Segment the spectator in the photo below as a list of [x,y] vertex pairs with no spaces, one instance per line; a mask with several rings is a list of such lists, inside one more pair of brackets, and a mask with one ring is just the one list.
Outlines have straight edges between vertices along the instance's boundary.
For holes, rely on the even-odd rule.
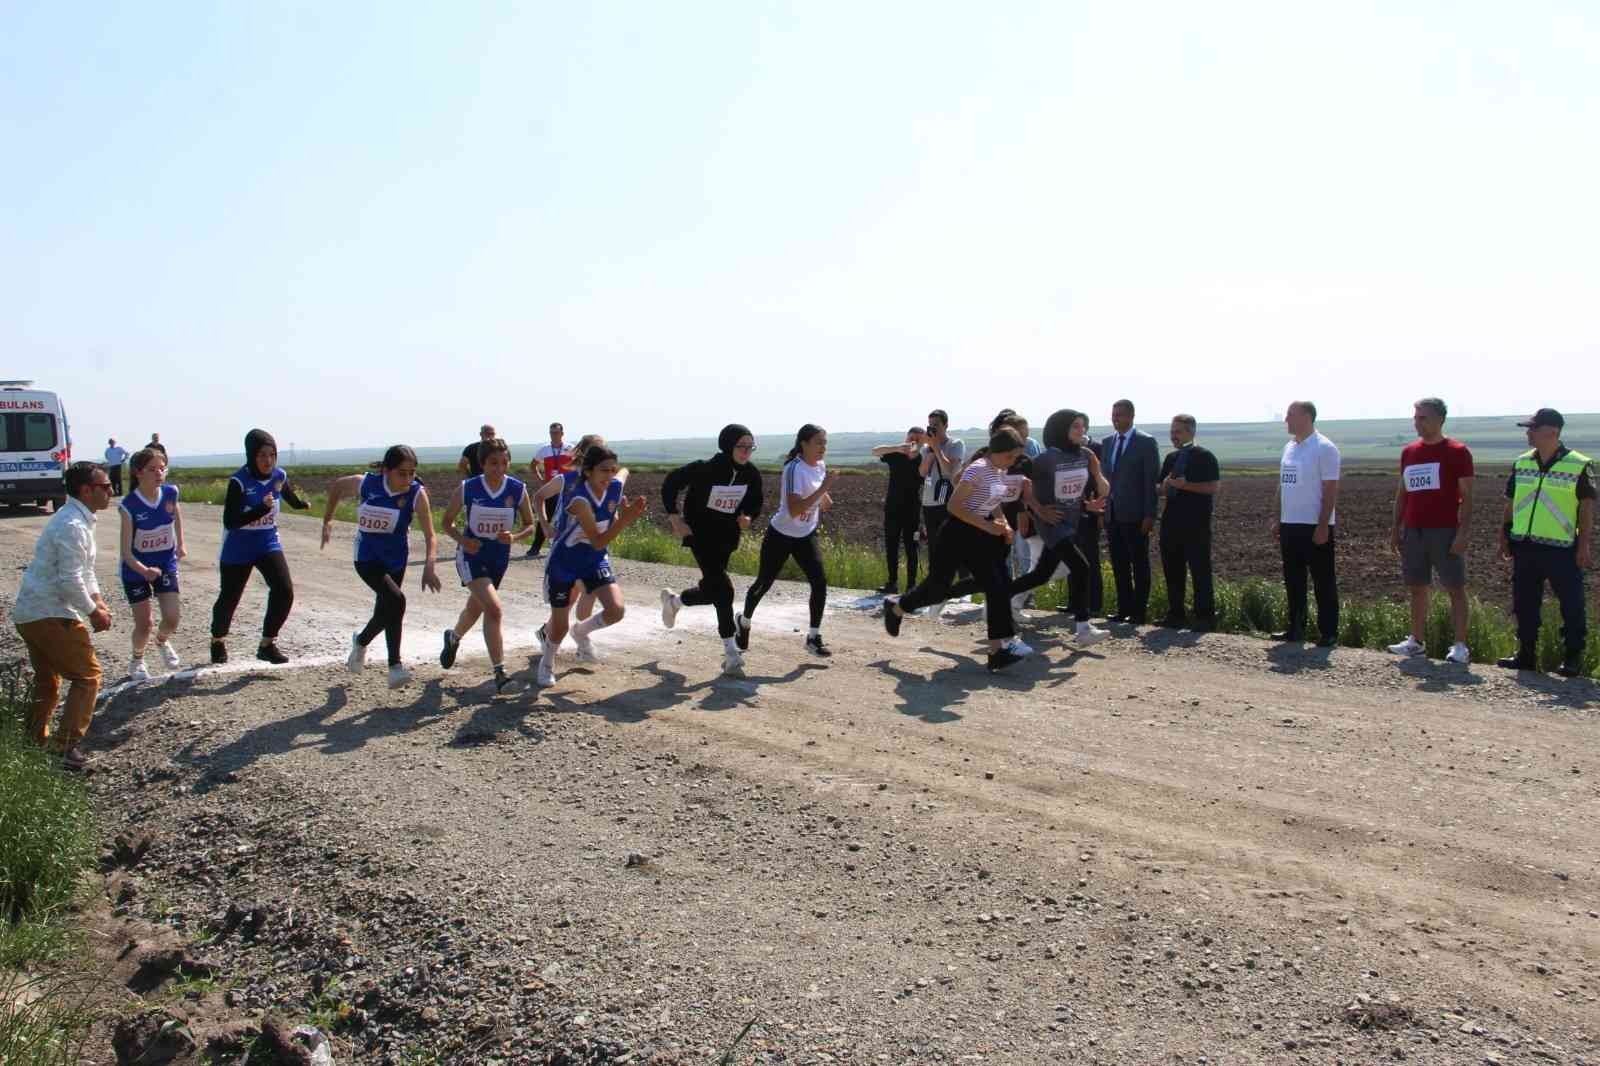
[[1174,449],[1164,457],[1159,488],[1167,500],[1161,521],[1159,548],[1170,603],[1162,625],[1182,626],[1186,623],[1185,602],[1186,570],[1194,584],[1194,622],[1192,628],[1199,631],[1214,630],[1216,623],[1211,552],[1213,503],[1221,484],[1218,460],[1209,450],[1194,443],[1197,425],[1194,415],[1178,414],[1171,422],[1169,433]]
[[112,495],[117,496],[122,495],[122,467],[128,456],[126,450],[117,445],[115,438],[110,438],[105,453],[105,467],[112,486]]
[[917,533],[921,520],[920,497],[921,478],[918,457],[926,437],[926,428],[915,425],[908,430],[904,443],[876,447],[871,452],[889,467],[888,485],[884,505],[884,537],[887,560],[888,582],[877,590],[881,593],[893,594],[898,592],[899,553],[903,546],[906,556],[907,590],[917,585],[918,553]]
[[1388,648],[1391,653],[1408,656],[1425,655],[1425,634],[1431,579],[1435,570],[1451,601],[1454,642],[1445,659],[1461,666],[1471,661],[1467,641],[1469,615],[1466,593],[1466,549],[1473,503],[1474,469],[1472,454],[1465,445],[1442,434],[1448,408],[1443,400],[1432,396],[1415,402],[1413,423],[1420,439],[1402,449],[1400,477],[1394,503],[1391,547],[1402,559],[1402,576],[1409,593],[1412,629],[1407,639]]
[[[574,456],[573,446],[564,444],[564,426],[556,421],[549,426],[550,443],[537,449],[529,465],[529,489],[533,490],[543,483],[558,478],[572,467]],[[526,558],[534,559],[539,558],[545,538],[544,523],[539,523],[533,538],[531,546],[525,554]],[[544,501],[544,514],[547,521],[553,521],[561,501],[560,496],[551,496]]]
[[27,723],[30,736],[43,747],[47,741],[62,678],[70,684],[58,738],[67,770],[81,770],[88,762],[80,747],[92,715],[102,676],[89,631],[103,632],[111,627],[111,614],[96,579],[95,513],[110,506],[112,485],[108,476],[96,463],[76,462],[65,473],[66,504],[48,521],[37,542],[34,556],[21,581],[13,614],[14,625],[28,648],[36,685]]
[[145,448],[157,451],[165,458],[167,458],[167,450],[160,441],[158,432],[151,433],[151,439],[145,446]]
[[1587,632],[1582,572],[1590,565],[1595,491],[1593,461],[1560,442],[1565,418],[1556,410],[1545,408],[1518,425],[1526,429],[1530,450],[1517,458],[1506,488],[1507,501],[1500,541],[1500,557],[1513,561],[1513,606],[1518,632],[1518,653],[1497,661],[1500,667],[1535,670],[1544,585],[1548,580],[1561,607],[1565,653],[1557,672],[1568,677],[1581,676]]
[[943,409],[936,409],[928,414],[928,423],[919,471],[923,479],[922,501],[924,528],[930,546],[935,543],[939,531],[948,517],[947,504],[954,487],[954,482],[964,466],[965,445],[963,440],[948,436],[948,415]]
[[1160,479],[1161,459],[1155,438],[1134,426],[1135,409],[1131,400],[1123,399],[1113,405],[1111,414],[1114,432],[1101,441],[1105,474],[1112,488],[1105,516],[1107,538],[1117,595],[1117,614],[1110,619],[1140,625],[1147,623],[1151,573],[1149,537],[1154,525],[1157,506],[1157,483]]
[[1316,407],[1311,401],[1295,401],[1286,409],[1285,424],[1291,439],[1284,447],[1280,461],[1279,516],[1273,523],[1273,532],[1280,545],[1287,597],[1288,628],[1273,638],[1281,642],[1303,642],[1307,615],[1307,575],[1308,571],[1317,602],[1318,647],[1333,647],[1338,638],[1339,602],[1336,582],[1334,532],[1340,473],[1340,454],[1335,444],[1315,429]]
[[469,444],[463,450],[456,467],[458,475],[464,480],[481,475],[482,471],[480,447],[495,440],[497,436],[493,425],[485,424],[480,427],[480,436],[478,441]]

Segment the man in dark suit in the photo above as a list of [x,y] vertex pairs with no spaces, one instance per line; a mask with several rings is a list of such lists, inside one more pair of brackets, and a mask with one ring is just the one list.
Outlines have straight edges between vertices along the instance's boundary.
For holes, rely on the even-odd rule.
[[1134,427],[1134,404],[1124,398],[1113,405],[1111,415],[1114,432],[1101,441],[1103,468],[1112,490],[1105,516],[1109,552],[1117,591],[1117,613],[1110,619],[1141,625],[1147,622],[1151,574],[1149,543],[1157,512],[1157,485],[1160,480],[1161,461],[1158,445],[1152,436]]

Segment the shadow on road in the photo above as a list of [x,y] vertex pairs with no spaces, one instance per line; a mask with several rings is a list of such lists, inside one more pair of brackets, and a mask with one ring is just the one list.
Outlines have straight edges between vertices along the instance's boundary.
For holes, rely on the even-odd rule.
[[750,675],[743,678],[717,677],[689,685],[684,674],[665,668],[656,660],[634,668],[657,679],[651,684],[605,696],[593,702],[583,702],[552,692],[548,697],[554,710],[564,713],[585,713],[599,715],[609,722],[628,724],[644,721],[652,713],[681,707],[703,692],[696,705],[699,710],[721,711],[750,706],[762,686],[792,683],[810,672],[828,668],[820,663],[800,663],[783,675]]
[[1079,658],[1090,653],[1076,650],[1059,662],[1051,662],[1041,655],[1031,656],[1002,673],[989,675],[982,659],[924,646],[919,651],[946,659],[951,664],[926,676],[895,666],[887,659],[867,664],[894,680],[899,713],[933,724],[942,724],[962,719],[964,715],[952,709],[965,703],[972,691],[997,689],[1024,692],[1041,684],[1056,686],[1068,681],[1077,674],[1071,667]]
[[1271,672],[1290,675],[1308,671],[1325,670],[1331,668],[1330,657],[1333,649],[1314,646],[1307,646],[1296,643],[1276,643],[1267,652]]
[[1398,660],[1397,665],[1399,672],[1419,682],[1416,689],[1423,692],[1446,693],[1458,688],[1469,688],[1483,684],[1484,680],[1464,668],[1440,661],[1433,661],[1419,655]]

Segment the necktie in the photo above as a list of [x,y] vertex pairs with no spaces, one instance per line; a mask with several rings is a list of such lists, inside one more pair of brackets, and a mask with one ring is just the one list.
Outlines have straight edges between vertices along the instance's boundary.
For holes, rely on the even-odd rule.
[[1118,468],[1123,451],[1126,439],[1125,435],[1119,433],[1117,444],[1113,454],[1111,467],[1113,472]]

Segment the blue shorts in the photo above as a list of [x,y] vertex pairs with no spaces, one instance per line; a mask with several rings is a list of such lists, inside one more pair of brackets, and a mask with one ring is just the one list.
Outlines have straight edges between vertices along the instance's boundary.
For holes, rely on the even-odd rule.
[[493,586],[498,589],[508,567],[510,557],[485,557],[481,548],[478,554],[470,555],[460,551],[456,558],[456,570],[463,586],[470,584],[474,579],[489,578]]
[[141,578],[131,579],[124,573],[123,582],[127,603],[135,604],[148,600],[153,596],[179,592],[178,570],[174,569],[164,570],[158,578],[152,581]]
[[601,587],[616,583],[607,557],[603,557],[596,562],[579,569],[569,569],[553,556],[545,571],[545,592],[546,600],[552,608],[565,608],[571,606],[573,585],[581,581],[588,593],[593,593]]

